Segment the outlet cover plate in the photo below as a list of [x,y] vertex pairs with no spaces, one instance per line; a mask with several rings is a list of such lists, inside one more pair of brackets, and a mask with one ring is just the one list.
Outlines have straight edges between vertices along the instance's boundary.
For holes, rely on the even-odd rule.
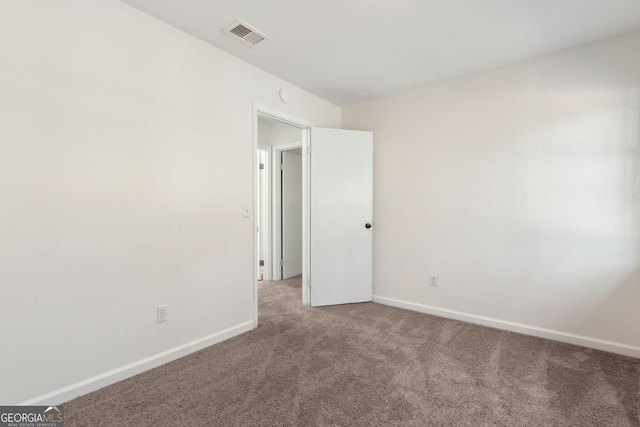
[[166,305],[161,305],[157,306],[157,323],[163,322],[168,320],[168,305],[164,304]]

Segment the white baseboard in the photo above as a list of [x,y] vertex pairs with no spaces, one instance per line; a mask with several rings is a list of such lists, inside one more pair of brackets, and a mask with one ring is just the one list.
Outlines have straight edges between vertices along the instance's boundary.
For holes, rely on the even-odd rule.
[[487,317],[474,315],[456,311],[383,297],[377,296],[373,296],[373,301],[382,304],[447,318],[463,321],[510,331],[586,347],[632,357],[640,358],[640,347],[578,335],[520,324]]
[[20,403],[18,405],[58,405],[77,397],[94,391],[185,356],[255,328],[254,321],[249,321],[203,338],[195,340],[183,345],[112,370],[51,392]]

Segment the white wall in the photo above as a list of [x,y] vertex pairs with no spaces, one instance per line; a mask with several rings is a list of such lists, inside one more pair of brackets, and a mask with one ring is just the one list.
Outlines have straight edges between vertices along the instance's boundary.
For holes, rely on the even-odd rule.
[[273,125],[271,131],[272,145],[276,146],[277,145],[287,144],[297,142],[301,142],[302,138],[302,132],[300,129],[285,123],[278,123]]
[[[205,338],[206,343],[253,326],[253,219],[242,219],[242,204],[253,205],[253,161],[252,130],[254,101],[321,126],[339,126],[340,109],[203,43],[116,0],[58,0],[54,2],[0,2],[0,203],[0,343],[0,403],[20,403],[51,392],[68,399],[77,383],[142,360]],[[159,324],[154,321],[158,303],[169,304],[169,322]],[[287,105],[278,101],[278,90],[284,86],[292,95]],[[70,386],[65,395],[59,389]]]
[[259,145],[264,147],[282,145],[297,142],[301,142],[302,138],[302,129],[282,122],[276,123],[271,119],[259,118],[258,123],[258,139]]
[[273,145],[271,141],[272,139],[272,124],[263,120],[260,116],[258,119],[258,145],[264,147],[268,147]]
[[[374,292],[378,301],[542,335],[640,356],[640,215],[638,109],[640,78],[640,32],[507,67],[441,83],[342,109],[342,128],[374,131]],[[439,287],[428,287],[430,273],[440,275]]]

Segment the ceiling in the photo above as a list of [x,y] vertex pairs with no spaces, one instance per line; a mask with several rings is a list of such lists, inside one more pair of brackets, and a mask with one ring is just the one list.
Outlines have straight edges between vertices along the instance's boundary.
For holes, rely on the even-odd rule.
[[[640,29],[640,0],[197,0],[121,0],[175,27],[322,98],[339,106],[357,103],[426,85],[432,82],[481,71]],[[271,37],[253,48],[223,33],[223,29],[239,19]]]

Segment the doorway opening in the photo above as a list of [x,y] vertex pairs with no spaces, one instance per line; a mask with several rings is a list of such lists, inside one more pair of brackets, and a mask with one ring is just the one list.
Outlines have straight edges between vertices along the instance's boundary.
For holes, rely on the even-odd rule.
[[255,208],[256,235],[255,284],[255,305],[254,319],[257,325],[257,281],[276,281],[302,275],[302,303],[307,305],[308,291],[304,285],[306,278],[305,274],[307,251],[305,244],[307,234],[306,229],[308,222],[305,217],[307,209],[305,202],[308,193],[305,188],[307,168],[306,149],[310,124],[275,113],[256,106],[254,128],[256,192]]
[[258,149],[257,156],[259,160],[257,173],[258,177],[258,270],[257,275],[259,280],[277,281],[302,274],[302,207],[303,203],[302,192],[302,142],[304,129],[289,124],[261,114],[258,117]]

